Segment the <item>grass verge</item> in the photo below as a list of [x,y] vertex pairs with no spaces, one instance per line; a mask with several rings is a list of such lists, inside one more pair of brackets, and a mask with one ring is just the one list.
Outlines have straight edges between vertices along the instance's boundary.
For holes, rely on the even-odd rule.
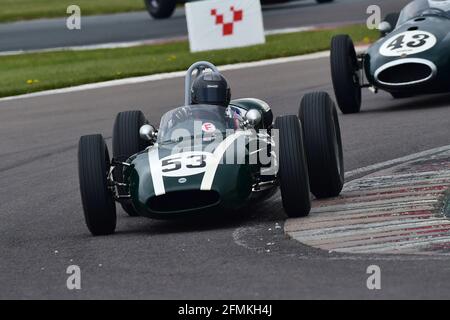
[[189,53],[189,46],[186,41],[166,44],[115,49],[90,50],[86,51],[65,51],[41,53],[34,53],[0,57],[0,97],[15,95],[102,81],[174,71],[184,70],[194,62],[200,60],[207,60],[217,65],[245,62],[304,54],[321,51],[329,49],[331,37],[336,34],[346,33],[350,35],[356,43],[368,43],[377,39],[378,31],[370,31],[364,26],[357,25],[339,28],[332,30],[324,30],[268,36],[266,44],[240,48],[193,53]]
[[35,19],[41,18],[62,17],[67,16],[66,11],[68,6],[74,4],[78,5],[81,9],[83,15],[88,15],[112,13],[127,12],[132,11],[145,10],[145,5],[143,0],[63,0],[0,0],[0,22],[4,22]]

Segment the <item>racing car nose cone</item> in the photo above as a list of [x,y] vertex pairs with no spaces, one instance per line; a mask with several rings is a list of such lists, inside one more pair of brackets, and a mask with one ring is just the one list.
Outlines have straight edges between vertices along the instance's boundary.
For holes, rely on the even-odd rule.
[[375,77],[378,82],[384,85],[391,86],[403,86],[422,83],[426,82],[434,78],[437,72],[437,68],[435,64],[429,60],[414,58],[401,59],[391,62],[384,65],[375,71]]

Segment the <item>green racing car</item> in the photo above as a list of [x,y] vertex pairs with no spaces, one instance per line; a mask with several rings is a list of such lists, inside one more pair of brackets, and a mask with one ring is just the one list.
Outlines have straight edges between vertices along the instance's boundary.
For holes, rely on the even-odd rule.
[[158,219],[172,219],[202,214],[213,215],[219,212],[225,213],[247,208],[249,204],[267,199],[280,188],[283,208],[289,217],[299,217],[308,215],[311,207],[310,191],[316,198],[333,197],[339,195],[344,183],[344,169],[341,136],[335,105],[326,92],[309,93],[302,98],[298,114],[279,116],[273,121],[272,110],[266,102],[253,98],[231,100],[231,92],[227,82],[215,66],[207,62],[197,62],[190,67],[186,74],[185,105],[169,111],[162,116],[158,130],[151,125],[142,112],[137,110],[121,112],[117,115],[114,126],[111,158],[104,138],[99,134],[82,136],[79,141],[78,154],[80,191],[86,224],[92,235],[102,235],[114,233],[116,226],[116,201],[131,216],[142,216]]

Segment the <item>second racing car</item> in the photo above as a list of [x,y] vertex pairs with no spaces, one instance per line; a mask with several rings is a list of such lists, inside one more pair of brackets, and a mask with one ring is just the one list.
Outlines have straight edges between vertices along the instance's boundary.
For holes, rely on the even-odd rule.
[[365,53],[357,54],[351,38],[347,35],[340,35],[333,37],[331,48],[331,70],[334,89],[339,108],[345,114],[359,112],[361,107],[361,88],[370,88],[375,94],[379,90],[387,91],[395,98],[401,98],[425,94],[450,92],[450,0],[415,0],[405,6],[401,12],[389,14],[385,20],[378,26],[382,34],[382,38],[372,45]]

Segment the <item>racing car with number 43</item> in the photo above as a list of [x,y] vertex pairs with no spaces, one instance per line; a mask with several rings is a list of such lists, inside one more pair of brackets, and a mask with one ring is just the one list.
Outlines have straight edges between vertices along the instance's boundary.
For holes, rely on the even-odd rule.
[[334,103],[326,93],[320,92],[308,94],[302,99],[298,115],[278,116],[273,124],[273,112],[266,102],[252,98],[231,100],[231,92],[227,82],[214,65],[207,62],[198,62],[190,67],[186,76],[185,102],[183,106],[169,111],[162,116],[158,130],[151,125],[142,112],[137,110],[121,112],[117,115],[113,131],[111,160],[104,138],[99,134],[83,136],[79,139],[78,157],[80,190],[86,224],[93,235],[102,235],[114,233],[116,226],[116,201],[131,216],[142,216],[159,219],[179,218],[201,213],[211,215],[239,210],[254,202],[268,198],[280,187],[283,207],[289,217],[299,217],[308,215],[311,207],[310,191],[318,198],[338,196],[343,186],[344,176],[342,146],[338,119]]
[[359,112],[361,107],[361,88],[368,87],[375,93],[379,90],[387,91],[395,98],[401,98],[427,94],[450,92],[450,0],[415,0],[410,3],[399,13],[392,13],[378,26],[383,36],[363,54],[356,54],[354,45],[349,35],[338,35],[333,37],[331,47],[331,70],[334,89],[339,108],[345,114]]

